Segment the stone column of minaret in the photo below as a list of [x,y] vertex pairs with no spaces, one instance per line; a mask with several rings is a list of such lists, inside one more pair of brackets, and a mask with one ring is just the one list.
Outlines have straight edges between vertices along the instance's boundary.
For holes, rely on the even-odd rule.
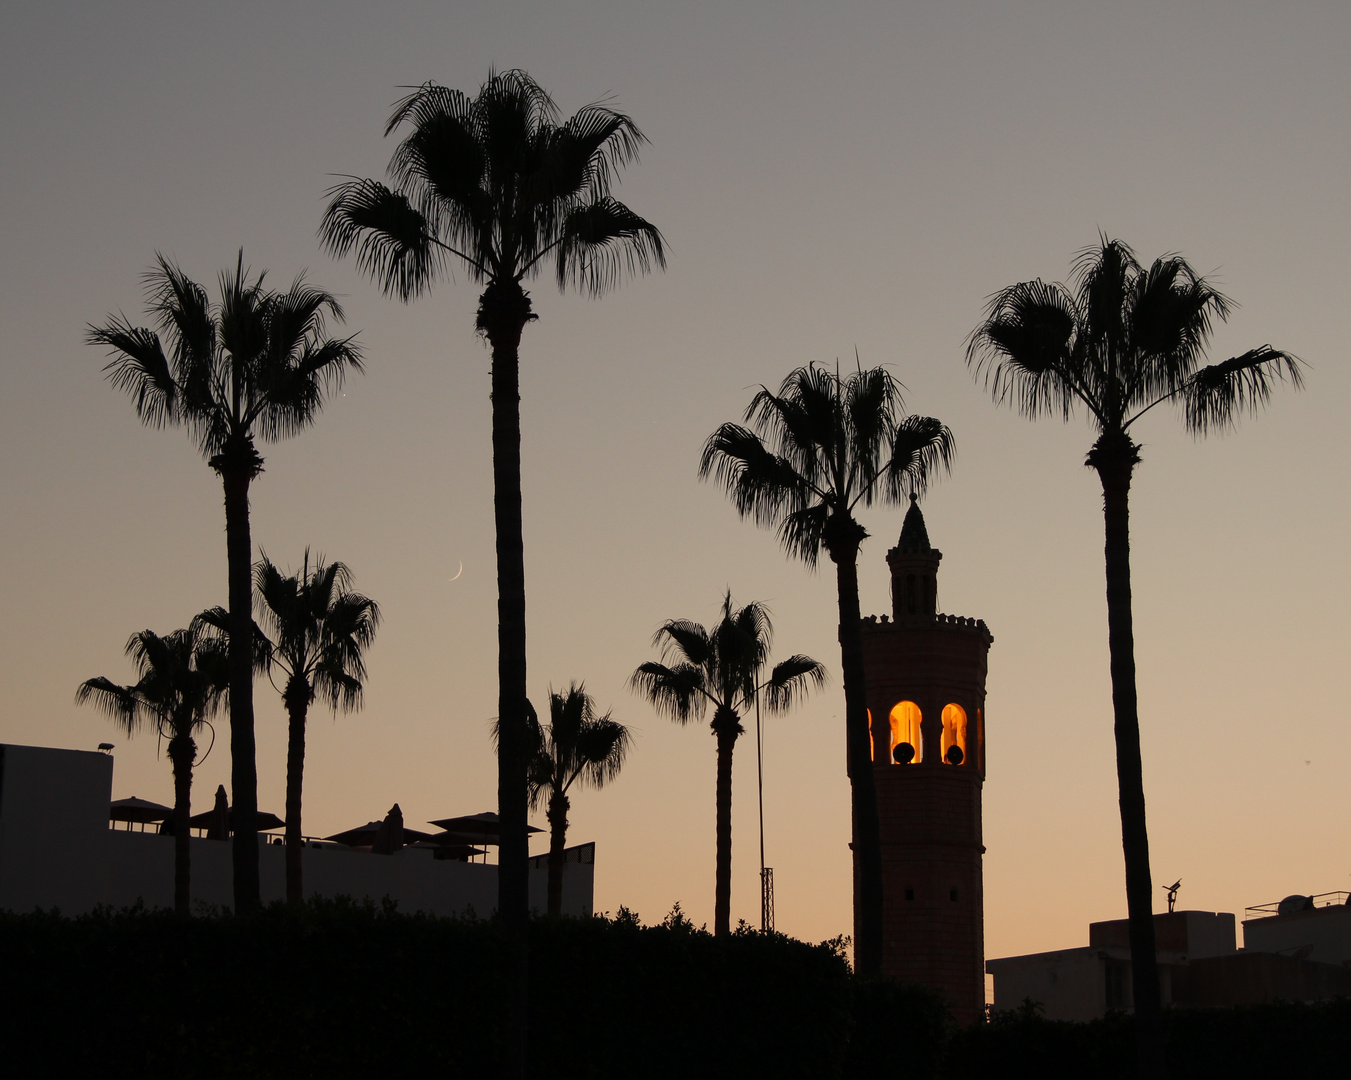
[[958,1024],[969,1024],[982,1017],[985,1003],[981,795],[985,769],[985,685],[991,634],[983,621],[938,613],[937,573],[942,554],[930,545],[924,518],[913,496],[897,546],[886,554],[891,573],[892,616],[863,618],[863,647],[869,716],[890,719],[890,746],[873,745],[881,839],[884,893],[883,971],[899,979],[931,987],[944,995]]

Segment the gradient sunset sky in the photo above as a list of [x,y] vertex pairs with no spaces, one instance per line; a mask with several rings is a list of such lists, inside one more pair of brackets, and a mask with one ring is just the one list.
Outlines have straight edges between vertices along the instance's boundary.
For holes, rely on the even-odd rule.
[[[1210,352],[1216,361],[1268,341],[1307,360],[1307,393],[1279,390],[1269,411],[1200,443],[1162,408],[1141,425],[1132,522],[1140,705],[1155,884],[1182,879],[1181,906],[1232,912],[1288,894],[1350,888],[1347,529],[1351,424],[1345,312],[1351,281],[1351,8],[1335,3],[491,3],[9,3],[0,37],[0,366],[0,741],[82,748],[117,742],[114,794],[171,801],[170,769],[149,733],[128,741],[72,694],[91,675],[132,679],[121,646],[134,630],[170,631],[226,597],[221,486],[182,430],[148,431],[102,376],[103,352],[81,344],[85,326],[115,312],[142,317],[141,274],[160,250],[206,283],[243,253],[282,286],[301,270],[342,297],[369,362],[308,433],[271,448],[252,494],[254,541],[279,565],[297,565],[306,545],[348,565],[385,612],[361,714],[311,713],[305,831],[324,835],[379,817],[397,800],[408,823],[494,808],[495,607],[487,351],[472,329],[478,290],[462,276],[405,306],[318,248],[323,193],[337,174],[381,175],[394,144],[380,135],[399,88],[430,79],[473,92],[492,68],[525,67],[568,113],[601,98],[631,114],[652,140],[617,194],[664,230],[670,268],[593,302],[538,280],[521,354],[530,695],[579,679],[637,733],[632,759],[610,790],[575,796],[570,839],[597,841],[596,907],[660,919],[676,900],[698,921],[712,920],[714,743],[706,727],[676,728],[625,688],[662,619],[712,620],[723,588],[773,609],[779,656],[806,651],[830,667],[829,689],[765,734],[766,832],[781,931],[812,940],[850,932],[849,818],[833,574],[810,574],[694,475],[702,440],[767,385],[809,360],[891,365],[914,411],[940,417],[956,431],[958,461],[922,506],[942,559],[940,607],[990,624],[985,889],[987,957],[1083,944],[1088,920],[1125,916],[1107,662],[1100,489],[1082,459],[1092,440],[1086,421],[1030,423],[992,403],[963,365],[963,343],[994,290],[1021,279],[1065,277],[1073,254],[1105,231],[1147,259],[1177,250],[1240,304]],[[733,917],[759,921],[753,741],[736,749]],[[285,740],[279,696],[257,684],[261,807],[281,812]],[[900,510],[873,511],[860,568],[864,612],[889,611],[885,555],[901,528]],[[193,788],[200,807],[228,776],[225,724]]]

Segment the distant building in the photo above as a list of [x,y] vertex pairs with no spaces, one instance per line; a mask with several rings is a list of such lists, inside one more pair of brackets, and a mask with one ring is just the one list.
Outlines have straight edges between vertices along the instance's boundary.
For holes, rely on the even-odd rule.
[[883,971],[900,979],[931,987],[944,995],[959,1023],[972,1023],[985,1013],[981,791],[985,768],[985,684],[991,635],[983,621],[938,613],[936,577],[942,554],[931,546],[922,512],[913,498],[896,547],[886,554],[891,573],[892,615],[863,619],[864,667],[870,718],[886,717],[890,744],[872,746],[882,850],[884,901]]
[[[1231,1006],[1276,1001],[1316,1001],[1351,993],[1351,911],[1344,893],[1296,897],[1250,909],[1243,924],[1245,949],[1236,948],[1234,914],[1179,911],[1154,915],[1161,994],[1165,1006]],[[1113,1010],[1130,1011],[1134,1002],[1127,919],[1090,923],[1088,947],[993,959],[986,966],[994,978],[994,1009],[1015,1009],[1028,1000],[1038,1003],[1049,1019],[1087,1021]]]
[[[109,828],[114,759],[105,753],[0,744],[0,909],[20,912],[56,908],[68,916],[87,912],[100,905],[120,909],[140,902],[152,909],[173,907],[174,838],[170,835]],[[342,844],[306,844],[302,851],[306,896],[347,896],[380,904],[388,896],[403,911],[455,916],[470,910],[485,918],[496,909],[497,865],[438,858],[429,846],[405,847],[386,855]],[[191,842],[192,901],[222,908],[233,906],[230,842],[193,837]],[[593,913],[594,843],[569,847],[564,870],[563,912],[573,916]],[[284,846],[264,840],[259,849],[261,895],[264,904],[285,897]],[[532,857],[529,886],[532,907],[546,909],[547,871],[545,856]]]

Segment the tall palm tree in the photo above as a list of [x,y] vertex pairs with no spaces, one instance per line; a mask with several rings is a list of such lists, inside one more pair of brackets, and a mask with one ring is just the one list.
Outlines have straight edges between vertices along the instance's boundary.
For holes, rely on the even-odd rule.
[[154,724],[158,737],[168,739],[168,753],[174,774],[175,912],[185,917],[190,911],[190,802],[192,775],[197,749],[194,736],[215,714],[229,691],[226,653],[218,640],[204,637],[196,626],[160,636],[146,629],[129,638],[125,651],[137,666],[138,681],[129,685],[118,684],[105,677],[92,678],[79,685],[75,699],[78,704],[91,703],[110,716],[130,737],[146,723]]
[[[289,718],[285,810],[285,856],[287,901],[295,905],[303,902],[302,837],[302,797],[306,723],[309,706],[319,697],[333,710],[353,711],[361,706],[365,675],[364,654],[372,643],[381,617],[377,602],[351,590],[351,571],[343,562],[326,563],[320,555],[311,570],[307,548],[300,574],[286,576],[264,555],[253,570],[267,665],[278,668],[287,677],[280,693]],[[218,608],[202,614],[201,618],[219,629],[229,620],[226,611]]]
[[343,320],[343,311],[332,295],[297,278],[284,293],[264,288],[264,273],[253,276],[243,267],[241,250],[234,271],[220,274],[218,300],[213,303],[203,288],[162,255],[157,255],[157,267],[146,275],[147,307],[158,329],[134,326],[121,314],[88,331],[88,342],[109,346],[113,359],[104,369],[113,385],[132,396],[138,416],[150,427],[184,423],[224,484],[228,577],[231,756],[234,805],[233,883],[235,910],[242,913],[259,907],[258,842],[253,824],[258,804],[253,707],[252,597],[249,486],[264,466],[255,441],[274,442],[295,434],[313,422],[328,392],[339,387],[348,369],[361,370],[361,354],[351,338],[326,337],[326,319]]
[[[847,761],[850,775],[854,846],[858,869],[855,899],[855,968],[863,974],[880,972],[882,948],[882,879],[880,839],[864,676],[857,566],[859,547],[868,534],[854,515],[858,506],[899,503],[906,494],[922,494],[934,472],[949,468],[954,446],[951,431],[937,419],[905,414],[900,386],[884,368],[860,369],[845,376],[813,364],[791,371],[776,394],[762,386],[743,415],[750,427],[726,422],[711,435],[704,448],[699,469],[700,478],[714,477],[730,495],[739,513],[776,528],[783,547],[814,569],[823,547],[836,568],[840,639],[846,712]],[[877,744],[887,746],[885,733],[878,733]]]
[[654,635],[653,645],[662,647],[662,662],[643,663],[631,677],[631,685],[660,711],[682,725],[702,718],[710,704],[714,711],[711,727],[717,744],[716,819],[715,937],[730,934],[732,757],[736,740],[744,730],[739,719],[763,691],[766,710],[772,713],[788,711],[811,686],[822,686],[826,669],[817,661],[800,653],[774,666],[768,678],[760,681],[770,653],[772,626],[767,608],[756,602],[734,609],[730,590],[725,594],[719,619],[711,628],[683,619],[665,622]]
[[550,832],[548,864],[547,914],[557,916],[562,914],[562,880],[570,804],[568,792],[575,783],[599,789],[618,775],[632,743],[628,727],[612,719],[609,712],[598,716],[592,699],[581,684],[571,683],[565,692],[549,692],[549,723],[545,728],[531,709],[529,716],[530,761],[529,776],[530,808],[546,806]]
[[570,284],[598,297],[619,282],[624,275],[666,265],[660,231],[609,194],[618,170],[635,158],[645,138],[629,117],[598,104],[587,105],[562,124],[552,98],[523,70],[492,73],[475,97],[428,82],[397,103],[384,133],[407,129],[388,166],[392,185],[358,178],[333,187],[319,235],[336,256],[354,252],[358,264],[389,293],[409,302],[458,266],[483,287],[475,325],[492,349],[492,437],[499,600],[499,812],[502,826],[498,911],[523,951],[528,917],[526,632],[520,472],[519,344],[524,325],[536,317],[522,282],[552,265],[560,289]]
[[1299,360],[1266,344],[1219,364],[1200,367],[1215,323],[1228,317],[1232,303],[1176,254],[1165,255],[1144,269],[1128,245],[1106,238],[1079,253],[1073,267],[1072,286],[1035,280],[1012,285],[992,297],[985,317],[969,338],[966,359],[999,403],[1012,405],[1031,420],[1048,414],[1065,420],[1082,407],[1098,435],[1085,461],[1099,476],[1104,495],[1106,590],[1118,781],[1141,1076],[1160,1075],[1163,1064],[1149,860],[1136,689],[1129,553],[1129,487],[1141,454],[1131,429],[1141,417],[1163,402],[1181,405],[1185,427],[1197,436],[1232,426],[1239,413],[1254,411],[1268,401],[1274,382],[1289,380],[1297,389],[1302,383]]

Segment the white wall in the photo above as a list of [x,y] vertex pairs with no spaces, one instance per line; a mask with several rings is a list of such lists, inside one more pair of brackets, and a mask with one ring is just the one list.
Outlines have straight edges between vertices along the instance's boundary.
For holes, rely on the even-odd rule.
[[0,746],[0,908],[22,911],[55,907],[68,914],[86,911],[102,901],[107,853],[106,840],[113,768],[112,757],[101,753],[4,744]]
[[1000,1011],[1016,1009],[1029,999],[1043,1006],[1043,1015],[1050,1019],[1086,1021],[1103,1015],[1106,1007],[1103,950],[1094,946],[1075,949],[999,959],[987,962],[987,969],[994,977],[994,1008]]
[[1281,952],[1290,955],[1302,955],[1311,960],[1339,965],[1351,961],[1351,907],[1336,905],[1244,922],[1244,941],[1248,951]]

